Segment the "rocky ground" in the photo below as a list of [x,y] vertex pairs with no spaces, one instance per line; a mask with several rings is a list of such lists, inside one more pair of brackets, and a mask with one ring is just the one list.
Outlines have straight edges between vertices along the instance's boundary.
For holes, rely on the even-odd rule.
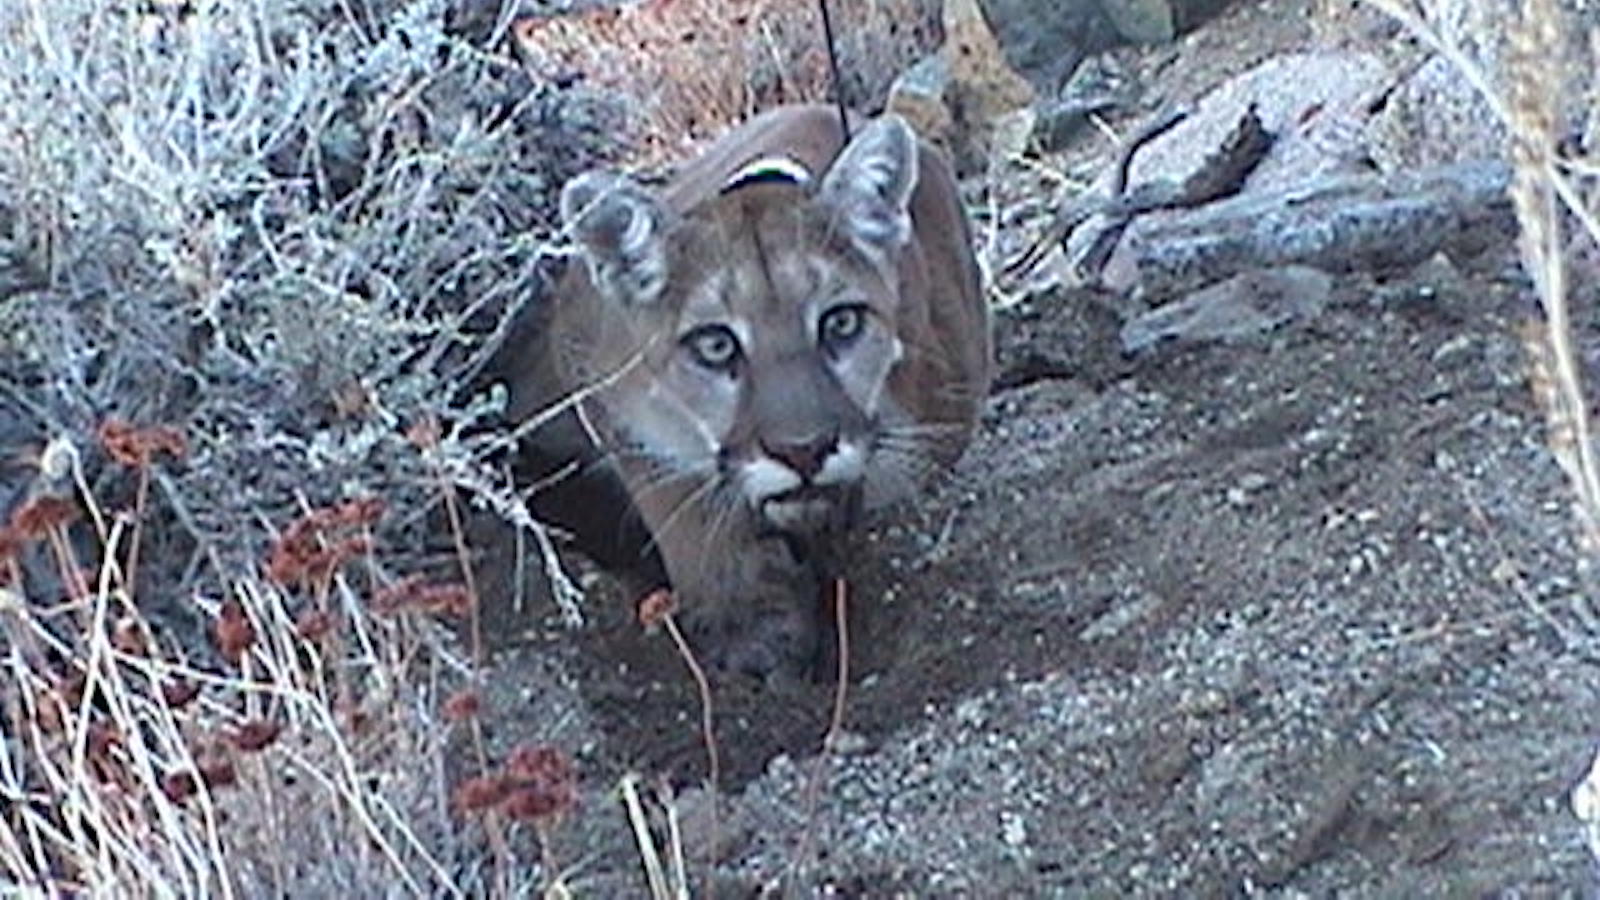
[[[1568,489],[1547,448],[1519,331],[1537,312],[1508,239],[1470,260],[1435,259],[1394,271],[1347,271],[1294,288],[1318,296],[1297,314],[1234,331],[1124,352],[1125,329],[1153,300],[1036,281],[1006,296],[996,324],[1005,379],[963,464],[935,496],[871,533],[851,585],[852,677],[839,752],[827,760],[814,814],[808,792],[833,686],[719,683],[715,702],[721,765],[719,892],[744,897],[780,884],[803,895],[1024,896],[1125,895],[1588,896],[1595,871],[1567,797],[1594,755],[1598,632],[1579,568]],[[498,742],[531,734],[578,749],[591,801],[554,839],[578,894],[613,896],[638,892],[637,855],[609,789],[626,770],[674,783],[692,857],[704,850],[709,817],[695,688],[665,637],[641,635],[606,580],[592,582],[589,625],[577,632],[526,617],[506,621],[496,679],[513,719],[490,727]],[[1199,98],[1262,62],[1306,51],[1346,55],[1338,69],[1387,92],[1421,57],[1372,14],[1329,23],[1324,3],[1243,4],[1176,45],[1118,53],[1147,98]],[[1085,138],[1051,161],[1069,174],[1104,172],[1112,148]],[[974,202],[1038,194],[1037,170],[1005,170],[1008,187],[975,178]],[[1023,242],[1026,216],[999,214],[998,243]],[[1595,346],[1595,321],[1586,313],[1581,340]]]

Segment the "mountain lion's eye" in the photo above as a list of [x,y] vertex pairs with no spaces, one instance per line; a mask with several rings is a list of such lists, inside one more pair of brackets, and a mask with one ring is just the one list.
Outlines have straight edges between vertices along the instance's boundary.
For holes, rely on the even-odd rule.
[[711,369],[727,369],[733,365],[740,353],[740,346],[737,338],[729,328],[719,325],[709,325],[694,329],[683,337],[682,342],[698,364]]
[[818,325],[818,340],[824,348],[834,350],[842,348],[858,337],[865,326],[867,313],[865,306],[861,304],[847,304],[836,306],[824,313]]

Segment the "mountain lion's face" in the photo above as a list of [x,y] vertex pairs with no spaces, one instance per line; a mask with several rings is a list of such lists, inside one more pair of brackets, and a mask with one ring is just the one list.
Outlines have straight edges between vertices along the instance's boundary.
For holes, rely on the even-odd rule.
[[597,411],[625,470],[633,470],[636,491],[693,489],[681,502],[708,506],[713,520],[739,505],[754,513],[762,527],[805,534],[846,524],[863,501],[873,506],[910,491],[935,464],[930,446],[940,438],[938,423],[915,426],[890,389],[890,374],[905,354],[897,258],[912,234],[906,206],[917,176],[915,139],[899,120],[879,120],[849,145],[820,183],[751,178],[679,217],[643,188],[617,177],[589,176],[568,186],[562,207],[580,239],[593,290],[567,336],[566,349],[587,383],[600,385]]

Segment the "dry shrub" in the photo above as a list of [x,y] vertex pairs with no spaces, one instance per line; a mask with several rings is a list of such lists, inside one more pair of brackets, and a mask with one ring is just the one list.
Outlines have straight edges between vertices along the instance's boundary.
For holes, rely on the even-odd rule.
[[[41,495],[18,507],[0,533],[0,637],[7,650],[0,700],[0,865],[12,881],[52,894],[119,892],[158,895],[353,895],[513,894],[527,890],[533,860],[546,881],[557,876],[548,836],[576,808],[578,775],[566,753],[554,746],[522,745],[492,770],[476,722],[485,705],[475,690],[447,688],[475,678],[435,620],[468,618],[477,599],[461,584],[388,579],[375,559],[381,549],[372,536],[389,512],[373,497],[309,510],[285,526],[260,561],[261,577],[242,577],[221,597],[196,597],[221,665],[195,659],[132,599],[125,562],[137,555],[139,516],[108,515],[88,492],[72,497]],[[182,446],[169,428],[136,429],[122,422],[101,432],[130,476],[142,477],[153,459],[128,449]],[[58,600],[33,594],[14,563],[34,545],[48,545],[71,594]],[[478,766],[446,764],[454,729],[469,729]],[[70,548],[89,531],[101,558],[82,560]],[[511,840],[506,829],[521,826],[528,839]]]
[[[651,0],[637,5],[596,10],[574,16],[522,20],[515,29],[522,52],[536,70],[558,79],[583,78],[633,99],[638,104],[635,119],[639,157],[652,162],[672,158],[759,110],[779,103],[823,100],[832,96],[831,78],[819,7],[814,0]],[[866,107],[880,103],[893,77],[918,56],[938,44],[938,0],[833,1],[832,11],[848,102]]]
[[[1532,383],[1548,418],[1550,448],[1565,471],[1576,495],[1575,509],[1585,550],[1592,555],[1600,553],[1600,464],[1597,460],[1570,308],[1570,259],[1585,255],[1592,261],[1600,247],[1600,204],[1593,204],[1593,191],[1586,197],[1560,160],[1560,109],[1565,18],[1554,0],[1525,0],[1513,27],[1509,67],[1511,156],[1515,172],[1511,191],[1521,234],[1519,252],[1545,314],[1545,330],[1527,343],[1534,362]],[[1570,244],[1568,221],[1576,221],[1587,248]],[[1599,45],[1589,67],[1600,65]]]
[[[328,896],[487,892],[524,886],[541,856],[530,825],[490,849],[480,828],[450,810],[445,700],[479,675],[443,625],[478,607],[455,554],[440,506],[461,482],[498,495],[498,507],[534,528],[491,457],[496,398],[474,384],[515,314],[538,296],[557,245],[549,213],[564,178],[615,154],[612,100],[535,81],[495,43],[474,43],[449,30],[446,0],[361,4],[316,0],[255,4],[19,0],[0,12],[0,358],[0,800],[0,879],[45,894]],[[416,423],[437,422],[437,438],[422,448],[408,432]],[[371,600],[416,573],[429,585]]]

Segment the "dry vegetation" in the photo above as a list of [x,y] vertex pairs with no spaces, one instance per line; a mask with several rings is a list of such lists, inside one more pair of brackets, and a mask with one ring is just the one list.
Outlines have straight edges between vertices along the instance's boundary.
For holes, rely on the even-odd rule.
[[[639,5],[598,9],[576,16],[523,21],[515,28],[519,52],[534,70],[552,81],[581,77],[636,102],[635,159],[658,163],[679,158],[692,147],[759,110],[787,102],[824,101],[831,97],[831,78],[817,3],[788,0],[649,0]],[[837,48],[846,77],[845,98],[857,106],[879,106],[894,76],[937,42],[939,4],[933,0],[873,0],[867,3],[835,3]]]
[[476,735],[475,641],[458,641],[440,621],[471,623],[476,607],[471,559],[460,539],[456,481],[499,484],[483,439],[466,436],[494,407],[469,387],[511,316],[536,293],[552,246],[545,210],[562,179],[609,153],[613,103],[537,84],[507,55],[446,30],[446,4],[146,4],[84,2],[8,4],[1,13],[0,277],[0,503],[9,522],[0,541],[0,637],[7,673],[0,731],[0,861],[11,884],[152,894],[383,893],[399,884],[418,894],[472,892],[544,881],[537,832],[556,823],[572,802],[574,775],[560,748],[526,746],[498,763],[480,751],[472,780],[446,772],[446,748]]
[[[550,226],[553,194],[567,177],[633,146],[666,150],[668,134],[704,133],[761,102],[821,93],[820,58],[801,5],[758,3],[731,19],[704,3],[659,3],[586,27],[513,23],[505,9],[467,34],[463,5],[431,0],[350,5],[326,0],[259,4],[23,0],[0,16],[0,392],[0,644],[6,671],[0,712],[0,882],[49,891],[101,890],[160,895],[517,893],[560,881],[543,835],[572,810],[577,777],[563,748],[525,744],[494,760],[481,739],[475,550],[464,537],[464,488],[543,542],[499,462],[498,395],[475,387],[513,318],[538,293],[560,243]],[[873,24],[931,3],[869,5]],[[581,82],[539,68],[552,60],[584,68]],[[667,48],[650,68],[631,63],[640,45]],[[660,88],[643,108],[624,98],[647,83]],[[571,616],[577,594],[552,571]],[[745,59],[725,72],[706,62]]]

